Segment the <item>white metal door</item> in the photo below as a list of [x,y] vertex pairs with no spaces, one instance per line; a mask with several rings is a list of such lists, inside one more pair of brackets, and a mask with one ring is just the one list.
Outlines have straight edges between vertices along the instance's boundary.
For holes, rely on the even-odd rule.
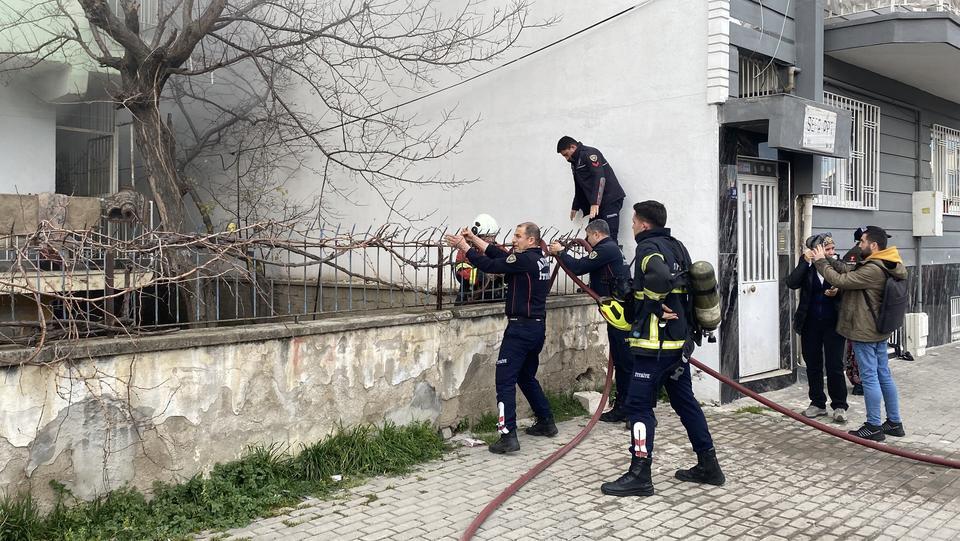
[[739,321],[739,376],[745,377],[778,369],[780,365],[779,293],[777,249],[778,196],[777,189],[777,178],[751,175],[738,175],[738,219],[739,275],[738,291]]

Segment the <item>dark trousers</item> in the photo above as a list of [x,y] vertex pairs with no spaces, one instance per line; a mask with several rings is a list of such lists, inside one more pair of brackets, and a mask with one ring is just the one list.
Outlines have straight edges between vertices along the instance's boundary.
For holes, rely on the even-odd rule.
[[[689,364],[681,361],[680,353],[662,352],[659,357],[634,356],[633,368],[634,372],[625,406],[625,412],[631,427],[630,450],[633,455],[639,457],[652,457],[654,442],[655,428],[657,423],[654,411],[660,388],[665,387],[672,408],[679,416],[695,452],[704,452],[714,447],[703,412],[693,393]],[[679,377],[675,380],[671,378],[680,369]]]
[[610,352],[614,365],[614,380],[616,391],[616,400],[613,408],[622,409],[626,402],[632,377],[633,359],[626,341],[628,335],[628,331],[621,331],[607,324],[607,330]]
[[596,217],[590,220],[590,222],[601,219],[607,222],[610,230],[610,237],[614,242],[618,242],[618,235],[620,219],[620,213],[623,201],[622,199],[600,208]]
[[516,429],[516,386],[520,388],[538,418],[552,418],[552,413],[546,397],[536,377],[539,363],[539,354],[544,344],[545,336],[545,321],[510,319],[504,334],[496,366],[496,391],[499,411],[501,416],[498,423],[500,429],[512,431]]
[[824,393],[824,368],[826,368],[827,389],[831,400],[831,408],[848,408],[846,383],[844,377],[843,359],[845,339],[836,332],[836,320],[832,318],[823,321],[808,316],[801,334],[801,348],[806,367],[809,390],[809,398],[812,405],[821,408],[826,408],[826,397]]

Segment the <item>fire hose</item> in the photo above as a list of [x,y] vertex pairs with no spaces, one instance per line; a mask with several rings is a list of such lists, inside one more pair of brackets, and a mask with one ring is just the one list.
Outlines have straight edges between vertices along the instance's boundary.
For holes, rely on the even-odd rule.
[[[804,416],[770,400],[712,369],[691,356],[687,359],[690,364],[740,393],[786,416],[829,434],[854,443],[897,456],[949,468],[960,469],[960,461],[941,457],[908,451],[851,435],[845,431],[824,424]],[[566,444],[530,469],[511,484],[485,506],[469,525],[461,537],[461,541],[469,541],[475,534],[479,528],[492,513],[523,486],[578,445],[589,433],[595,425],[604,409],[609,395],[614,370],[612,356],[608,355],[607,372],[602,396],[598,407],[585,427]],[[567,268],[560,257],[556,257],[558,264],[576,285],[597,302],[601,297]],[[556,276],[556,271],[551,279],[551,285]]]

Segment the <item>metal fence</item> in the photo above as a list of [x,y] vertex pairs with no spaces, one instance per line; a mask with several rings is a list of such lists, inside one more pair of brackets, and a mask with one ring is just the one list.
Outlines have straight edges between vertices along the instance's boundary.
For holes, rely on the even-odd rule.
[[[410,309],[437,310],[459,305],[482,302],[503,302],[503,277],[485,275],[457,267],[457,250],[444,245],[443,235],[454,231],[448,228],[415,229],[393,225],[363,229],[325,224],[307,229],[284,223],[264,223],[212,235],[175,234],[137,225],[104,223],[100,231],[67,231],[42,226],[32,235],[0,238],[0,344],[38,346],[48,341],[114,334],[137,334],[181,328],[247,324],[271,321],[303,321],[351,311]],[[557,272],[550,295],[577,294],[576,285],[562,272]],[[546,242],[574,238],[580,232],[548,230],[542,234]],[[497,243],[509,248],[512,230],[495,235]],[[571,252],[582,257],[584,248],[571,244]]]

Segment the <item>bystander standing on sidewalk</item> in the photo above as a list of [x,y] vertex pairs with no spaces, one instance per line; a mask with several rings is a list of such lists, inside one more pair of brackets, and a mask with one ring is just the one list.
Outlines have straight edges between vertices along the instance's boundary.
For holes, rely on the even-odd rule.
[[[828,415],[824,390],[824,372],[826,372],[827,390],[830,396],[833,420],[839,423],[845,423],[847,419],[847,391],[844,375],[843,357],[845,340],[836,330],[839,310],[838,288],[834,287],[813,266],[811,254],[806,252],[785,282],[792,289],[799,289],[799,300],[794,319],[794,329],[801,337],[801,348],[806,367],[810,405],[802,414],[809,418]],[[821,234],[809,238],[806,244],[810,248],[822,244],[826,257],[833,259],[835,255],[835,243],[831,234]]]

